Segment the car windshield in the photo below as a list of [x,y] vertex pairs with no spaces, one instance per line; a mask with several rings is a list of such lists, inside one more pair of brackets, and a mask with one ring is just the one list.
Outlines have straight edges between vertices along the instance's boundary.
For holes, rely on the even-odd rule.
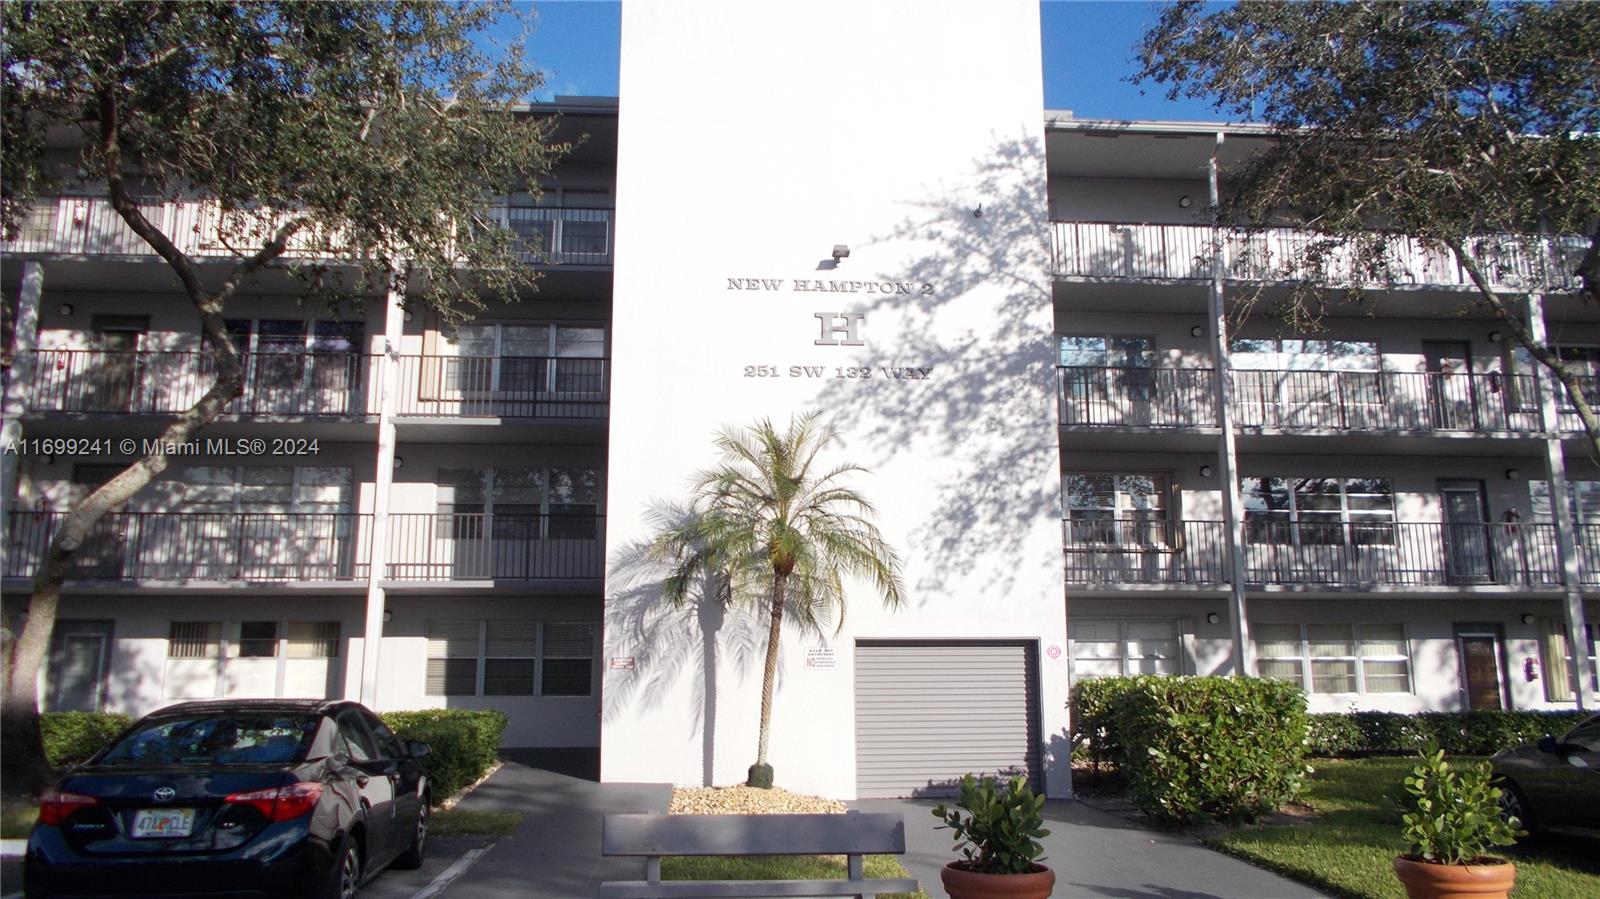
[[277,764],[293,761],[310,741],[318,724],[317,716],[285,714],[211,713],[177,717],[166,717],[146,722],[112,747],[100,760],[100,764],[227,765]]

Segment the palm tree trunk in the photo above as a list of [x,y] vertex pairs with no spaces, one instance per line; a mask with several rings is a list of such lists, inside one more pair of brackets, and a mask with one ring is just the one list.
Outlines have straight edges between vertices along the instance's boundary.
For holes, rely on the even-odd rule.
[[785,605],[785,575],[774,574],[768,642],[764,666],[759,728],[757,765],[767,765],[770,730],[770,724],[781,635],[781,626]]

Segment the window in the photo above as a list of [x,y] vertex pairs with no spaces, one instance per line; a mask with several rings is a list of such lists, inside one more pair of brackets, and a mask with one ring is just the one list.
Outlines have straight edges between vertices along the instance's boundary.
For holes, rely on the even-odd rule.
[[600,395],[605,388],[604,367],[606,333],[603,327],[543,323],[464,324],[444,342],[443,355],[456,357],[446,368],[446,389],[471,394],[492,394],[509,399],[545,398],[554,395]]
[[427,630],[428,641],[425,694],[437,696],[471,696],[477,694],[477,676],[480,629],[478,621],[464,622],[429,622]]
[[[1582,530],[1590,526],[1600,525],[1600,481],[1590,480],[1572,480],[1567,481],[1570,518]],[[1534,520],[1541,523],[1553,523],[1550,496],[1550,484],[1543,480],[1529,480],[1530,505]]]
[[220,656],[220,643],[221,621],[175,621],[170,623],[169,632],[168,659],[197,659],[216,658]]
[[541,696],[586,696],[591,695],[595,632],[593,624],[586,622],[547,622],[543,624],[544,636],[544,649],[541,672]]
[[346,746],[350,759],[358,762],[376,760],[379,756],[374,740],[361,721],[355,710],[348,710],[339,714],[337,718],[338,731]]
[[335,658],[339,657],[340,635],[340,623],[335,621],[300,622],[290,621],[287,627],[287,657],[293,659],[324,658]]
[[1338,545],[1392,545],[1395,539],[1394,530],[1395,515],[1392,485],[1386,478],[1312,478],[1246,477],[1241,480],[1247,541],[1257,544]]
[[484,621],[429,622],[426,693],[435,696],[590,696],[593,690],[592,668],[595,655],[595,625],[590,622]]
[[1108,399],[1112,397],[1134,401],[1148,401],[1156,398],[1156,382],[1153,370],[1156,365],[1155,339],[1149,336],[1087,335],[1061,335],[1058,340],[1060,365],[1069,367],[1110,369],[1103,372],[1080,372],[1066,381],[1073,398],[1081,401],[1093,398]]
[[1253,626],[1253,641],[1257,657],[1257,667],[1260,677],[1290,681],[1315,694],[1410,693],[1409,643],[1400,624],[1309,624],[1261,623]]
[[1099,677],[1144,674],[1179,674],[1182,670],[1178,626],[1175,620],[1090,621],[1072,621],[1070,629],[1071,672],[1074,681]]
[[[1572,686],[1572,658],[1564,620],[1553,617],[1541,617],[1539,621],[1541,666],[1543,670],[1546,699],[1553,702],[1573,701],[1574,697]],[[1585,639],[1592,680],[1591,689],[1596,694],[1600,694],[1600,672],[1595,667],[1600,651],[1600,626],[1589,622],[1585,627]]]
[[276,621],[255,621],[251,622],[241,622],[239,639],[237,645],[236,656],[240,658],[275,658],[278,653],[278,629]]
[[304,466],[186,466],[181,475],[181,504],[185,510],[197,512],[274,514],[279,513],[322,514],[344,513],[350,510],[352,491],[352,469],[345,467]]
[[1166,475],[1157,474],[1106,474],[1079,473],[1067,475],[1063,481],[1069,544],[1106,543],[1143,545],[1165,544],[1169,486]]
[[456,539],[484,539],[486,522],[493,523],[490,532],[495,540],[596,539],[598,506],[598,476],[596,470],[583,468],[501,468],[485,469],[439,469],[437,480],[436,511],[440,517],[439,534],[450,534]]

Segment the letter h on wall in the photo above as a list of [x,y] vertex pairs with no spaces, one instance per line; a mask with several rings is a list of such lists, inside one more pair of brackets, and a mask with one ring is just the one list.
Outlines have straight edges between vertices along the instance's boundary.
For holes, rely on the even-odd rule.
[[[814,345],[823,346],[861,346],[865,343],[859,338],[859,328],[864,322],[864,313],[844,313],[818,312],[813,314],[819,324],[819,337],[814,341]],[[844,340],[837,339],[842,335]]]

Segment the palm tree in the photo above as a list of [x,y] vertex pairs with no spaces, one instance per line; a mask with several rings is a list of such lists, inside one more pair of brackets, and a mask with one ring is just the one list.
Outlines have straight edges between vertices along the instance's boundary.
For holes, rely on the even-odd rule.
[[870,581],[890,609],[903,606],[899,557],[873,524],[874,508],[863,496],[842,482],[864,468],[846,463],[823,471],[816,461],[820,451],[838,439],[837,432],[812,413],[793,419],[782,434],[767,418],[748,428],[721,430],[714,441],[722,456],[721,464],[696,477],[695,516],[662,532],[653,546],[657,556],[673,563],[663,586],[665,598],[677,606],[689,601],[697,586],[708,584],[728,602],[766,608],[770,617],[763,676],[757,760],[749,769],[748,785],[771,787],[772,767],[767,763],[772,705],[782,626],[787,621],[804,631],[818,631],[831,622],[837,635],[844,628],[846,577]]

